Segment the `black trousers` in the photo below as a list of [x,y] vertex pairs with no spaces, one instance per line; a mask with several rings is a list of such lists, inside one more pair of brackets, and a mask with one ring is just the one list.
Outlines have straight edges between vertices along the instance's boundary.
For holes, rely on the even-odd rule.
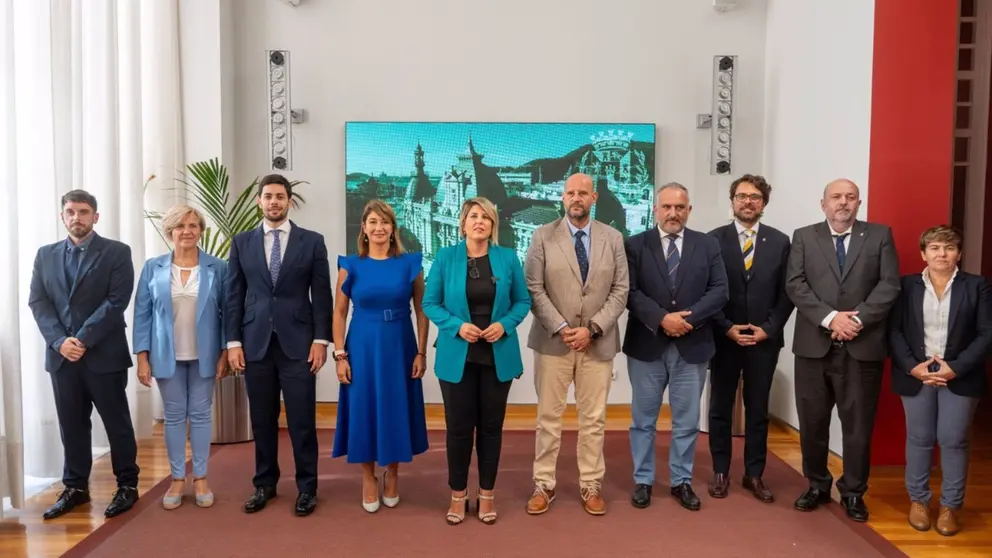
[[817,359],[796,356],[795,369],[795,390],[800,429],[800,438],[804,476],[808,479],[809,485],[822,491],[830,491],[834,481],[827,467],[829,447],[829,431],[832,409],[836,404],[842,429],[843,473],[836,485],[842,497],[861,496],[866,492],[870,469],[871,442],[881,384],[883,361],[860,361],[853,358],[843,345],[834,345],[825,357]]
[[136,462],[137,446],[126,393],[128,378],[127,370],[104,373],[97,373],[89,369],[81,361],[73,362],[66,361],[58,371],[50,374],[52,382],[61,438],[64,450],[63,484],[68,488],[87,489],[92,466],[92,428],[91,417],[94,405],[102,421],[109,439],[112,468],[119,487],[137,487],[140,470]]
[[276,487],[280,477],[278,458],[279,419],[280,413],[280,391],[283,397],[289,434],[292,445],[296,472],[296,483],[299,492],[316,496],[317,486],[318,445],[316,430],[316,378],[306,360],[291,360],[284,354],[277,336],[273,334],[266,353],[261,361],[246,363],[245,377],[250,406],[250,415],[255,443],[255,459],[256,471],[252,483],[257,487]]
[[473,434],[478,461],[479,487],[484,490],[494,490],[502,444],[502,432],[511,382],[500,382],[493,367],[467,363],[460,383],[439,381],[445,409],[447,455],[449,486],[453,491],[467,490],[469,468],[473,449]]
[[729,474],[732,457],[732,431],[733,409],[739,380],[743,374],[743,399],[745,411],[745,475],[753,478],[762,476],[766,465],[768,428],[768,405],[771,387],[780,350],[776,345],[759,344],[751,347],[745,347],[721,343],[712,362],[709,419],[709,444],[714,473]]

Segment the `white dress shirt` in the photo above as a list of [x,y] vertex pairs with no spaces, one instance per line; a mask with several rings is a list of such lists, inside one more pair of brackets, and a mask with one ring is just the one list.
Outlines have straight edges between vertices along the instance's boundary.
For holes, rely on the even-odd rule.
[[[853,225],[844,231],[835,231],[832,226],[830,226],[828,221],[828,227],[830,228],[832,241],[836,253],[836,238],[841,235],[847,234],[843,241],[845,250],[845,254],[849,254],[849,250],[851,239],[853,232]],[[822,327],[830,330],[830,323],[839,311],[833,310],[827,315],[821,323]],[[863,322],[856,316],[852,318],[860,324]]]
[[[672,241],[669,237],[669,233],[665,232],[660,225],[657,228],[661,236],[663,251],[667,260],[669,245]],[[676,234],[675,245],[679,254],[680,261],[681,259],[683,252],[684,227]]]
[[922,305],[924,340],[925,349],[927,357],[939,356],[943,358],[947,343],[951,298],[952,294],[951,289],[958,270],[956,268],[942,295],[939,299],[930,279],[928,267],[922,273],[922,278],[925,286],[925,290]]
[[[274,234],[280,234],[280,260],[284,259],[286,252],[292,226],[288,219],[277,227],[273,228],[264,220],[261,226],[263,231],[263,242],[266,265],[270,269],[272,251],[274,243]],[[227,348],[234,348],[242,346],[241,342],[236,341],[232,341],[227,344]],[[330,344],[328,340],[320,339],[314,339],[312,342],[326,346]]]
[[[737,220],[735,218],[734,222],[737,233],[740,246],[743,254],[743,249],[747,239],[745,232],[748,228]],[[750,229],[755,240],[752,244],[752,254],[757,252],[756,251],[757,244],[756,239],[760,224],[758,221]]]

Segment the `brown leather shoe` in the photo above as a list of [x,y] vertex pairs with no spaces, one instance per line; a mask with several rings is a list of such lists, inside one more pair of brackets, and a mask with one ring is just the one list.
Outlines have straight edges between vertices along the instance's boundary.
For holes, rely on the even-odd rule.
[[606,512],[606,504],[600,493],[599,487],[583,487],[580,491],[580,495],[584,503],[584,508],[586,512],[592,515],[604,515]]
[[923,503],[915,501],[911,503],[908,519],[909,524],[915,529],[919,531],[928,531],[931,527],[931,522],[928,507]]
[[935,528],[938,533],[944,536],[953,536],[959,531],[959,527],[955,510],[945,506],[941,506],[938,513],[938,517]]
[[711,497],[721,499],[727,497],[729,490],[729,479],[727,475],[720,473],[715,473],[708,487],[708,492]]
[[540,486],[536,486],[533,494],[527,503],[526,510],[529,515],[539,515],[548,511],[555,498],[555,490],[547,490]]
[[761,477],[752,477],[744,476],[742,480],[742,486],[753,493],[756,498],[763,502],[768,503],[774,502],[774,495],[764,483]]

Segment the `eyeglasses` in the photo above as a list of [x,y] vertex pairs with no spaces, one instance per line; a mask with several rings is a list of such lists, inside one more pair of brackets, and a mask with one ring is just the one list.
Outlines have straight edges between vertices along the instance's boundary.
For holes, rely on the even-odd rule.
[[475,258],[468,258],[469,274],[470,279],[480,279],[480,272],[477,266],[476,267],[476,262]]
[[734,199],[737,201],[745,201],[749,200],[755,202],[763,200],[763,194],[749,194],[739,193],[734,195]]

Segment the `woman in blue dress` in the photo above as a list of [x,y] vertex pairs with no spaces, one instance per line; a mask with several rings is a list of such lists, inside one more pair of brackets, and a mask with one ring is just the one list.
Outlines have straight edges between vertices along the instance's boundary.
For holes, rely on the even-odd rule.
[[[371,200],[364,208],[357,255],[339,257],[336,305],[333,319],[334,357],[340,386],[336,430],[332,457],[347,456],[348,463],[361,463],[363,472],[362,501],[364,509],[371,513],[379,509],[380,501],[389,508],[399,504],[398,466],[428,449],[425,409],[421,379],[425,371],[429,322],[423,312],[421,302],[425,287],[421,253],[405,253],[401,243],[395,214],[390,206],[379,200]],[[384,468],[381,491],[376,473],[376,464]],[[350,326],[345,330],[350,305],[353,311]],[[416,315],[417,333],[413,328],[411,313]]]

